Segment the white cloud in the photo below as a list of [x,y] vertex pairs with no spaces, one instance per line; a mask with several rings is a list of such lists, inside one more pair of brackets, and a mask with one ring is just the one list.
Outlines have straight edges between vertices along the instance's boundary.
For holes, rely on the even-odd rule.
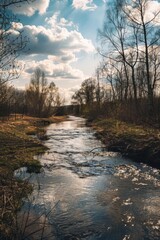
[[59,80],[66,79],[84,79],[85,77],[83,73],[83,72],[78,69],[74,68],[68,63],[58,62],[60,63],[55,63],[52,59],[48,58],[41,61],[34,61],[36,60],[30,61],[26,61],[25,68],[26,73],[30,73],[29,74],[33,73],[36,68],[38,67],[46,73],[46,76],[51,78]]
[[95,50],[91,41],[92,40],[88,40],[83,37],[82,34],[74,30],[69,32],[66,28],[63,28],[57,27],[57,31],[55,32],[48,28],[48,29],[42,26],[33,26],[27,25],[23,27],[24,32],[22,33],[26,36],[29,37],[29,42],[28,46],[30,49],[29,53],[32,54],[43,54],[58,55],[62,55],[69,51],[69,50],[73,52],[79,52],[82,50],[86,52],[90,52]]
[[69,31],[68,26],[74,25],[70,22],[62,18],[58,20],[57,17],[57,13],[48,19],[46,19],[47,26],[24,25],[24,26],[21,24],[17,25],[17,31],[21,30],[23,35],[28,37],[29,41],[27,46],[30,50],[29,49],[28,54],[40,54],[51,55],[55,56],[68,57],[70,53],[75,54],[81,51],[83,51],[87,53],[92,52],[95,50],[91,40],[84,38],[80,32],[73,28]]
[[54,28],[57,27],[57,22],[58,24],[58,26],[61,27],[72,27],[77,29],[78,28],[73,22],[68,20],[64,18],[60,18],[60,16],[59,18],[60,12],[55,12],[53,16],[49,18],[47,18],[44,20]]
[[63,64],[68,63],[76,62],[78,60],[75,55],[76,54],[71,53],[73,52],[69,52],[64,55],[60,56],[56,56],[48,55],[48,59],[51,60],[56,64],[61,63],[65,63]]
[[49,6],[50,0],[36,0],[30,3],[26,3],[28,2],[23,3],[20,5],[13,5],[9,8],[16,14],[21,14],[29,16],[32,16],[37,10],[41,15],[44,14]]
[[84,11],[88,10],[93,11],[97,8],[97,5],[93,3],[93,0],[73,0],[72,6],[76,9],[80,9]]

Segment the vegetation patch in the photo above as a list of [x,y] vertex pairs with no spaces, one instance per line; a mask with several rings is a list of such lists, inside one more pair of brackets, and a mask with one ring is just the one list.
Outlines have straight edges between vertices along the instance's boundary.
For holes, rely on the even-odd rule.
[[130,158],[136,161],[145,163],[154,167],[160,168],[160,130],[154,129],[155,128],[144,127],[140,125],[131,124],[114,119],[108,118],[110,119],[104,119],[99,118],[90,123],[89,124],[97,131],[96,135],[105,143],[109,151],[121,152],[123,156]]
[[[35,165],[35,160],[33,160],[33,158],[36,154],[43,153],[46,149],[37,139],[33,139],[32,137],[27,136],[28,126],[30,123],[25,120],[16,120],[18,121],[6,122],[2,124],[1,123],[0,132],[0,147],[1,145],[0,152],[0,172],[4,172],[4,168],[13,171],[18,168],[24,166],[31,165],[33,161],[34,165]],[[39,161],[36,161],[38,166],[39,165]],[[37,129],[35,129],[36,134],[37,133]]]

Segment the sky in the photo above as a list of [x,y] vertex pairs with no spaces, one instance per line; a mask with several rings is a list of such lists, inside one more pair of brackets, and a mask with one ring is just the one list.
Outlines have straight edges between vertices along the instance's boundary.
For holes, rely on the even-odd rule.
[[29,38],[25,53],[20,56],[21,65],[24,65],[23,71],[18,79],[13,81],[14,86],[23,89],[30,83],[31,76],[36,68],[38,67],[44,71],[49,82],[53,81],[58,86],[60,91],[68,104],[72,95],[80,86],[82,82],[89,77],[94,76],[99,63],[100,58],[96,50],[98,46],[97,39],[97,30],[103,26],[106,4],[106,0],[36,0],[28,5],[27,3],[17,7],[10,8],[21,22],[16,26],[19,30],[23,31],[23,35]]

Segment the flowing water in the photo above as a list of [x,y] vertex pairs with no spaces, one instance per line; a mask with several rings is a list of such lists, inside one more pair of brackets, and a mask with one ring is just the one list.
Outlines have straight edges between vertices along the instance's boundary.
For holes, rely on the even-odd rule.
[[[48,140],[43,143],[50,149],[40,158],[44,170],[38,177],[39,187],[36,187],[32,195],[33,198],[32,205],[39,213],[48,212],[47,219],[54,235],[51,239],[69,240],[76,239],[93,240],[97,239],[106,240],[156,240],[160,239],[160,180],[159,175],[160,171],[142,164],[135,163],[127,159],[122,158],[119,154],[108,152],[103,144],[96,138],[93,130],[85,125],[85,120],[81,118],[70,117],[69,121],[53,124],[51,124],[47,129]],[[37,176],[33,174],[31,181],[36,182]],[[17,176],[22,172],[16,172]]]

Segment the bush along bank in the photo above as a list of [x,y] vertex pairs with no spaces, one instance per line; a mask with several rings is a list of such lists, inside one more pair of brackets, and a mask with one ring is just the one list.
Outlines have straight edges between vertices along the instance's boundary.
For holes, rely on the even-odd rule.
[[107,147],[108,151],[119,152],[125,157],[127,157],[133,160],[138,162],[142,162],[149,165],[160,169],[160,130],[148,127],[144,127],[140,125],[129,124],[129,123],[119,121],[111,118],[107,119],[98,118],[98,119],[92,121],[87,124],[91,126],[96,130],[96,134],[98,138],[100,138]]

